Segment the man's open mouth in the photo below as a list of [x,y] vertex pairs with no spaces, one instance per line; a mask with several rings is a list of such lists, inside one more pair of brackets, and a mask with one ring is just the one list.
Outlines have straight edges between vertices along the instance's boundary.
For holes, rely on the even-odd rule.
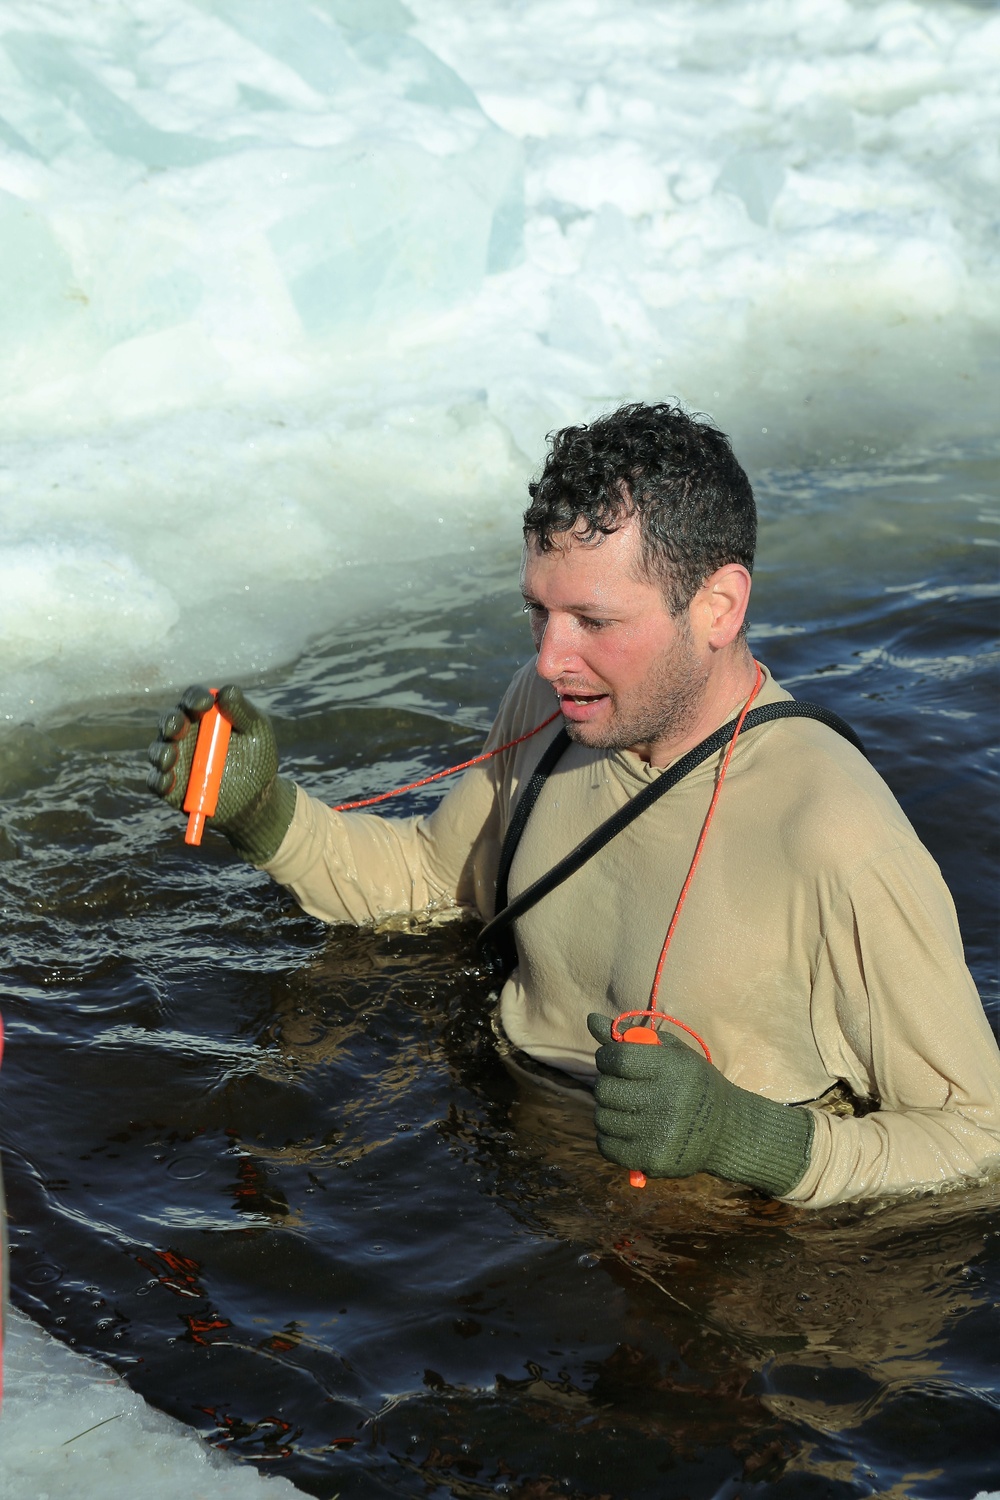
[[560,709],[564,717],[570,721],[582,722],[596,715],[601,707],[609,700],[609,693],[559,693]]

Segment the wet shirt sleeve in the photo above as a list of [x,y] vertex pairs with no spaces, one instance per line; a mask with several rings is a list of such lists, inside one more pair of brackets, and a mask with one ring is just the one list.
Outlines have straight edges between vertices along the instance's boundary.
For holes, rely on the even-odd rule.
[[[464,906],[487,917],[491,914],[500,841],[500,823],[495,763],[491,761],[467,770],[428,817],[394,818],[359,812],[339,813],[298,789],[293,821],[274,859],[264,869],[278,883],[287,888],[305,911],[325,922],[363,925],[395,914],[428,913]],[[499,724],[489,737],[486,748],[501,742]]]
[[811,1207],[979,1177],[987,1167],[1000,1167],[1000,1054],[965,962],[953,904],[938,870],[925,851],[900,850],[868,864],[850,882],[822,939],[812,999],[814,1033],[830,1073],[849,1082],[856,1093],[878,1099],[877,1110],[860,1118],[840,1118],[817,1109],[811,1165],[788,1199]]

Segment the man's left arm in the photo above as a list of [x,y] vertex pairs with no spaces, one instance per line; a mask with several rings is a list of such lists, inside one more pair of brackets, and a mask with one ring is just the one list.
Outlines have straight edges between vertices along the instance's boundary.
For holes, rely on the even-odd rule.
[[861,1118],[840,1118],[817,1109],[809,1166],[787,1198],[811,1206],[977,1178],[988,1165],[1000,1163],[1000,1052],[965,962],[953,904],[941,876],[924,849],[901,848],[868,863],[851,879],[826,934],[813,988],[812,1021],[817,1044],[832,1077],[845,1078],[858,1093],[876,1098],[879,1107]]

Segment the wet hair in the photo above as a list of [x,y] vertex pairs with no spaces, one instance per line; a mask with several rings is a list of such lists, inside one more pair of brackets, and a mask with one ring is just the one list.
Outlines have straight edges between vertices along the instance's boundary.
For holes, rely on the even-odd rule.
[[634,513],[639,520],[642,562],[649,579],[662,587],[668,608],[675,614],[685,609],[704,581],[722,565],[736,561],[752,571],[756,537],[756,511],[752,488],[725,435],[703,414],[689,414],[672,403],[629,403],[587,425],[568,427],[549,435],[550,448],[541,475],[528,486],[531,503],[524,514],[524,534],[543,551],[552,551],[556,537],[572,530],[585,541],[617,531]]

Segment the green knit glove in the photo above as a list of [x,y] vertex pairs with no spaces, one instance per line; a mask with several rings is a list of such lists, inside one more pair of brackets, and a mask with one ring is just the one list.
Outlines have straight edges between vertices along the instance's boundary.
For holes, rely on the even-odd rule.
[[588,1015],[588,1029],[600,1044],[595,1060],[600,1076],[595,1086],[597,1143],[602,1156],[616,1164],[657,1177],[685,1177],[704,1170],[732,1182],[745,1183],[778,1198],[789,1193],[802,1178],[809,1163],[815,1121],[809,1109],[785,1106],[731,1084],[717,1069],[668,1030],[659,1031],[660,1046],[613,1041],[610,1020],[603,1014]]
[[[269,719],[251,704],[238,686],[227,685],[218,692],[218,707],[232,728],[216,813],[206,823],[226,836],[239,856],[256,865],[267,864],[275,855],[293,818],[296,796],[295,784],[277,774],[278,762],[276,742]],[[212,693],[202,686],[188,687],[177,708],[161,717],[157,738],[148,749],[147,788],[175,808],[181,808],[185,796],[197,737],[197,724],[213,703]]]

